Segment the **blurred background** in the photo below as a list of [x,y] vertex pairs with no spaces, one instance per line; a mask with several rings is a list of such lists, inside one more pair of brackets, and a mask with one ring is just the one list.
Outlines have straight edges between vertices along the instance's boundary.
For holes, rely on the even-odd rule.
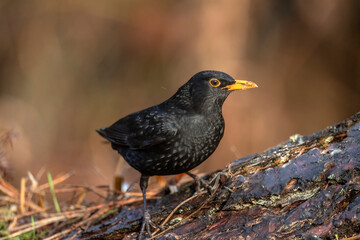
[[[288,139],[293,134],[307,135],[340,121],[360,110],[360,4],[359,0],[337,1],[317,0],[309,1],[269,0],[179,1],[114,0],[104,1],[22,1],[0,0],[0,132],[12,131],[13,147],[6,152],[12,169],[12,182],[18,187],[19,178],[31,171],[35,176],[42,168],[54,175],[75,170],[75,175],[70,179],[73,183],[91,185],[112,184],[118,156],[94,129],[107,126],[129,113],[157,104],[168,98],[197,71],[213,69],[227,72],[235,78],[255,81],[260,88],[232,93],[224,105],[223,110],[226,123],[225,135],[217,151],[203,164],[197,168],[197,172],[208,172],[224,167],[233,160],[254,153],[261,153],[266,149]],[[138,174],[124,165],[129,181],[138,180]]]

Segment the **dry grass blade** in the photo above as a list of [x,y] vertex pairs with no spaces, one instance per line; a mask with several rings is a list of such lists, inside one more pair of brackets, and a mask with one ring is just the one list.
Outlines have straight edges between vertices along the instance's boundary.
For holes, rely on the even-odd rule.
[[[36,204],[30,200],[26,200],[25,197],[25,192],[23,192],[23,196],[21,198],[21,195],[17,189],[16,189],[10,184],[0,177],[0,191],[4,193],[5,195],[9,196],[10,199],[7,200],[12,203],[18,203],[22,204],[24,211],[25,207],[27,207],[39,211],[43,211],[44,209]],[[26,187],[22,187],[23,190],[21,191],[26,191]]]
[[81,193],[75,205],[78,207],[82,205],[80,204],[82,204],[84,200],[86,195],[86,191],[81,191]]
[[7,182],[0,176],[0,191],[2,191],[2,192],[10,197],[14,198],[18,198],[19,196],[19,191],[10,184]]
[[[0,239],[5,239],[21,237],[22,234],[33,234],[36,238],[36,232],[40,233],[45,227],[50,225],[53,229],[53,233],[49,232],[47,236],[42,236],[49,240],[54,239],[58,239],[78,229],[80,231],[87,228],[96,221],[102,218],[115,209],[123,205],[136,203],[137,202],[142,202],[142,193],[127,192],[119,195],[116,201],[106,202],[109,196],[113,195],[109,188],[97,189],[84,186],[73,186],[57,187],[56,191],[53,185],[63,182],[73,174],[69,173],[61,176],[52,181],[50,173],[48,176],[48,183],[43,184],[39,187],[33,184],[30,186],[26,186],[29,182],[26,177],[21,179],[21,186],[19,191],[4,180],[1,179],[0,186],[7,194],[6,199],[16,206],[20,214],[13,214],[1,217],[1,220],[8,223],[7,232],[6,236],[2,235]],[[56,206],[54,194],[69,193],[73,192],[72,204],[67,203],[62,207],[64,211],[60,212],[60,204],[58,205],[59,209],[55,213],[53,208],[42,208],[35,204],[32,200],[44,201],[50,193],[55,206]],[[83,206],[84,200],[89,192],[95,193],[104,203],[89,206]],[[204,193],[205,191],[185,200],[176,207],[160,225],[165,226],[181,206]],[[157,199],[158,191],[148,192],[148,199]],[[105,191],[108,196],[102,195],[99,191]],[[43,202],[44,207],[50,203]],[[159,236],[167,231],[163,231],[157,235]],[[193,216],[196,212],[187,217]],[[31,179],[31,184],[35,181]],[[169,228],[177,226],[177,224]]]
[[20,196],[20,212],[22,215],[25,211],[25,196],[26,184],[26,180],[25,178],[21,178]]
[[[62,182],[63,182],[69,178],[75,173],[71,172],[68,172],[70,173],[67,173],[56,178],[52,180],[53,185],[56,185]],[[46,183],[41,185],[34,191],[40,192],[48,188],[49,188],[49,182]]]
[[6,237],[0,238],[0,240],[2,240],[14,238],[22,234],[33,230],[34,229],[38,229],[44,226],[57,222],[67,219],[71,218],[80,217],[84,214],[81,213],[78,213],[70,215],[64,216],[66,215],[61,215],[54,217],[44,219],[39,221],[35,221],[34,223],[25,224],[13,229],[14,233],[13,233]]
[[[6,195],[1,198],[1,210],[7,213],[0,217],[2,227],[0,235],[0,239],[11,239],[19,237],[23,234],[33,234],[34,238],[36,231],[48,225],[63,222],[63,226],[67,226],[66,221],[77,218],[82,218],[86,215],[88,215],[97,208],[85,208],[81,206],[80,199],[78,201],[79,205],[77,206],[83,208],[77,211],[76,206],[66,204],[66,209],[75,209],[75,210],[62,213],[51,213],[52,209],[50,208],[44,208],[40,207],[33,202],[32,198],[38,198],[38,200],[43,200],[43,198],[46,194],[44,191],[48,185],[50,188],[50,193],[53,189],[53,182],[49,181],[47,184],[43,184],[41,188],[35,189],[35,194],[32,190],[35,188],[26,186],[28,182],[26,178],[21,178],[20,187],[19,191],[6,181],[0,177],[0,190]],[[73,174],[66,174],[54,180],[55,184],[63,181],[70,177]],[[79,188],[73,188],[74,193]],[[82,189],[85,194],[89,191]],[[82,195],[82,200],[86,197]],[[54,190],[52,194],[56,194]],[[38,189],[44,189],[41,191]]]
[[14,219],[15,218],[22,218],[34,215],[41,213],[43,213],[45,211],[49,210],[49,207],[48,209],[44,208],[40,210],[35,210],[26,212],[22,214],[15,215],[9,216],[2,216],[0,217],[0,221],[10,221]]

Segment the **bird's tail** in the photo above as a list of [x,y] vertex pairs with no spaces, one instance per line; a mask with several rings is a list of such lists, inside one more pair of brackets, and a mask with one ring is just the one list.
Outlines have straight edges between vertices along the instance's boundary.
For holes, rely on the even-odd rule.
[[108,140],[109,140],[109,138],[106,133],[106,128],[99,128],[101,129],[96,129],[96,132],[104,138]]

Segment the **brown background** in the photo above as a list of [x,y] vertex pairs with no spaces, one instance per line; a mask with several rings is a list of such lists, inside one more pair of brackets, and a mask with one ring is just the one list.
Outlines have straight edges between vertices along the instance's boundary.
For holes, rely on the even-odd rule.
[[[13,149],[9,152],[15,183],[29,171],[36,175],[42,167],[55,175],[74,170],[73,183],[90,185],[111,184],[118,155],[94,132],[96,128],[103,127],[132,112],[161,102],[169,97],[197,71],[209,69],[225,71],[235,78],[251,80],[259,85],[258,89],[232,93],[224,105],[224,114],[226,121],[225,135],[217,151],[197,170],[207,172],[221,168],[234,159],[257,152],[261,152],[297,133],[304,135],[312,133],[351,115],[360,109],[360,30],[360,14],[359,1],[328,1],[324,0],[304,1],[275,0],[175,1],[84,1],[23,1],[1,0],[0,8],[0,130],[13,130],[16,134]],[[136,173],[126,169],[128,180],[137,179]]]

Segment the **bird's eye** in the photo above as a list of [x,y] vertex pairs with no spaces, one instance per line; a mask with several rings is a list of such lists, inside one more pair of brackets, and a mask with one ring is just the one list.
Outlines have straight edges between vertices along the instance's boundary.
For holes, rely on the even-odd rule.
[[211,79],[210,80],[209,82],[212,87],[216,87],[220,86],[221,82],[217,79],[213,79],[215,78]]

